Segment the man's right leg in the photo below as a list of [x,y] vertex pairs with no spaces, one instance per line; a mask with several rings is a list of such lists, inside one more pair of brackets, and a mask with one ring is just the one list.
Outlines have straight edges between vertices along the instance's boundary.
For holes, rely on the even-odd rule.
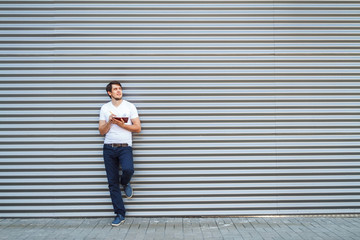
[[133,194],[133,190],[130,184],[130,181],[134,173],[133,157],[132,148],[132,147],[128,146],[130,147],[125,147],[121,149],[120,161],[122,169],[121,184],[122,186],[123,184],[125,194],[127,198],[132,198]]
[[109,145],[104,145],[103,152],[104,161],[105,165],[106,173],[107,173],[108,185],[113,206],[115,214],[119,214],[125,217],[126,211],[124,205],[120,188],[119,183],[119,160],[117,154],[118,156],[116,149]]

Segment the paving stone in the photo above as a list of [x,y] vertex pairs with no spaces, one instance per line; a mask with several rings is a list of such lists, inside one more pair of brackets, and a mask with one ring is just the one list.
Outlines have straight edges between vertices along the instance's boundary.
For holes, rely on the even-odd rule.
[[200,227],[202,231],[204,239],[222,239],[222,235],[221,232],[218,231],[218,226],[216,220],[217,219],[211,218],[201,218],[203,219],[199,219]]
[[283,217],[279,218],[273,217],[254,217],[238,218],[234,217],[198,218],[134,218],[128,217],[124,223],[118,227],[112,227],[110,224],[113,218],[76,218],[66,219],[62,218],[52,219],[0,219],[0,240],[25,239],[33,240],[50,239],[68,239],[81,240],[101,239],[110,240],[114,239],[137,240],[158,240],[162,239],[171,240],[190,239],[223,240],[239,240],[243,239],[260,240],[285,240],[289,239],[294,240],[336,240],[340,239],[351,240],[358,240],[360,235],[360,219],[355,217],[325,217]]

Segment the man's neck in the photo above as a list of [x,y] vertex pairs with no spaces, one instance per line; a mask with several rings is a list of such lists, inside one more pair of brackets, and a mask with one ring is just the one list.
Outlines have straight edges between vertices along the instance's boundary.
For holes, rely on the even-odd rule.
[[123,101],[122,99],[120,100],[115,100],[114,98],[110,99],[112,100],[112,104],[116,107],[120,106]]

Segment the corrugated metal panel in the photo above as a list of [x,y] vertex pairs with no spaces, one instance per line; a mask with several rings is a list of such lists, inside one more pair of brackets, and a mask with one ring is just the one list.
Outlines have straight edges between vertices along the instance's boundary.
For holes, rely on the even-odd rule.
[[315,0],[311,1],[206,1],[170,0],[146,1],[1,1],[0,14],[0,105],[1,111],[0,124],[0,217],[99,216],[113,216],[102,159],[102,138],[97,132],[98,113],[101,105],[108,100],[103,87],[110,81],[119,80],[124,83],[126,99],[137,104],[143,124],[143,132],[134,136],[136,171],[133,181],[136,198],[126,201],[129,216],[170,216],[359,213],[360,201],[359,123],[360,87],[359,52],[360,28],[360,1]]

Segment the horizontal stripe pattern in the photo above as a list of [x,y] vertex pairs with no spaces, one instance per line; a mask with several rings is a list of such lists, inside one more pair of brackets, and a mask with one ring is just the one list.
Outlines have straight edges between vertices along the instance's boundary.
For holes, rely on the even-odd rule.
[[0,7],[0,217],[92,217],[113,215],[102,157],[102,140],[97,129],[99,110],[102,104],[109,101],[104,88],[109,81],[118,80],[122,82],[126,99],[137,106],[141,117],[143,129],[141,134],[134,134],[134,157],[136,170],[132,181],[135,192],[135,198],[124,200],[130,216],[226,216],[300,214],[336,214],[359,213],[359,166],[360,101],[359,17],[360,1],[293,1],[281,0],[243,1],[239,0],[219,1],[160,0],[132,1],[2,1]]

